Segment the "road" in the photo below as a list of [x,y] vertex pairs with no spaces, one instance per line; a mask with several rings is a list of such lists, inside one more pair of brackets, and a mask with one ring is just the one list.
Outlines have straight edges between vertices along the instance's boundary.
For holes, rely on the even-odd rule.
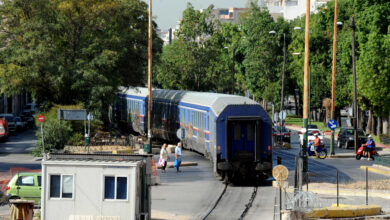
[[[161,184],[152,187],[152,219],[201,219],[211,208],[224,188],[224,184],[215,177],[212,171],[211,163],[203,157],[193,152],[183,151],[183,161],[190,161],[197,162],[199,166],[189,167],[182,167],[182,172],[178,173],[173,169],[168,169],[166,174],[158,172],[161,179]],[[225,194],[213,212],[207,219],[237,219],[245,209],[245,206],[249,201],[254,187],[229,186]],[[268,185],[259,187],[257,195],[245,219],[259,219],[259,216],[265,216],[261,219],[268,219],[273,217],[274,201],[276,190]],[[156,161],[159,157],[155,156]]]
[[[309,178],[311,182],[321,182],[336,183],[337,171],[338,169],[339,173],[339,183],[349,183],[361,181],[365,181],[365,172],[359,168],[362,166],[370,166],[374,164],[374,161],[361,160],[357,160],[354,158],[331,158],[321,159],[313,158],[309,157],[308,162],[308,170],[310,174]],[[284,150],[279,148],[275,148],[273,152],[274,160],[274,164],[277,156],[282,157],[282,164],[288,168],[290,172],[294,172],[295,168],[295,159],[299,154],[299,137],[296,133],[291,136],[291,143],[292,149],[288,150]],[[370,174],[370,178],[381,179],[389,177],[380,175]],[[347,149],[349,150],[341,149],[336,149],[336,155],[337,151],[342,152],[353,152],[353,149]],[[328,153],[330,151],[328,147]]]
[[8,171],[11,167],[22,167],[32,169],[40,169],[40,161],[36,161],[31,154],[31,150],[35,148],[36,137],[35,134],[35,130],[30,129],[23,132],[10,136],[7,142],[0,143],[0,172],[4,172]]
[[[193,152],[183,151],[183,161],[193,161],[198,163],[198,166],[188,167],[183,167],[181,173],[177,173],[174,169],[168,169],[167,173],[163,174],[158,170],[158,174],[161,179],[161,184],[152,187],[152,219],[201,219],[207,211],[211,208],[222,191],[224,186],[221,181],[213,175],[211,163],[207,159]],[[311,184],[318,182],[334,183],[336,180],[336,169],[339,170],[340,181],[348,183],[364,180],[364,172],[358,168],[362,165],[372,165],[373,162],[364,160],[358,161],[353,158],[328,158],[323,160],[311,158],[309,160],[309,171]],[[40,169],[40,161],[36,161],[29,152],[35,147],[36,140],[33,129],[10,137],[9,141],[5,143],[0,143],[0,172],[6,172],[12,167],[23,167],[33,169]],[[245,209],[245,204],[248,203],[253,191],[253,187],[249,187],[229,186],[225,196],[221,200],[217,207],[208,219],[237,219]],[[278,201],[278,190],[268,184],[258,187],[257,195],[254,200],[252,206],[244,219],[272,219],[274,216],[274,209],[277,209]],[[295,166],[295,158],[299,152],[298,135],[293,135],[291,140],[293,148],[289,150],[274,149],[274,164],[276,164],[276,156],[282,157],[282,163],[287,166],[291,173],[289,179],[292,185],[293,173]],[[0,208],[0,216],[9,213],[8,205]],[[370,178],[383,178],[383,176],[370,174]],[[326,199],[333,201],[334,197],[327,196]],[[155,156],[156,162],[159,156]]]
[[[41,169],[40,161],[35,160],[31,154],[31,150],[35,147],[36,140],[35,131],[36,130],[30,129],[23,132],[10,136],[7,142],[0,143],[0,175],[7,175],[9,170],[13,168]],[[0,216],[3,215],[9,214],[9,206],[8,205],[4,206],[0,206]]]

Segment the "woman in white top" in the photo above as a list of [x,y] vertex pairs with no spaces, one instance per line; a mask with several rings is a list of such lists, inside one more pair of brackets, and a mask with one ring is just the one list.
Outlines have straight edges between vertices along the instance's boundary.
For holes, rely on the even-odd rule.
[[167,146],[168,145],[164,143],[162,146],[160,153],[160,161],[162,160],[164,161],[158,163],[163,163],[159,165],[162,165],[162,173],[166,173],[166,169],[165,171],[167,165],[167,161],[169,157],[168,156],[168,151],[166,150]]

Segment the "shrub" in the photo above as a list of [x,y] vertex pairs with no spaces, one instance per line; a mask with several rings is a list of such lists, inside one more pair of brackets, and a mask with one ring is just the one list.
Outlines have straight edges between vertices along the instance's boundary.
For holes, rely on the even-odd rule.
[[68,142],[69,145],[77,146],[81,146],[84,145],[84,138],[82,134],[83,133],[74,133],[70,138]]
[[[72,129],[69,122],[63,121],[58,121],[57,119],[53,119],[49,118],[49,119],[45,121],[43,128],[44,144],[45,148],[45,152],[49,152],[52,149],[63,149],[65,145],[66,144],[67,144],[71,134],[72,130]],[[42,154],[42,140],[41,129],[38,129],[36,133],[37,137],[38,137],[37,146],[33,151],[34,156],[41,156]]]

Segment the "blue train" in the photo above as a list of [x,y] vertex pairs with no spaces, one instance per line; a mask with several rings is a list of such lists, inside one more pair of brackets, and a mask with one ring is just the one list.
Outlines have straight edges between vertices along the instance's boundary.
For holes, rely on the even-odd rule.
[[[184,147],[202,154],[212,162],[215,173],[229,179],[253,177],[254,176],[264,178],[271,176],[272,164],[272,122],[266,111],[257,103],[245,97],[223,94],[199,92],[153,89],[152,94],[152,133],[154,137],[173,142],[177,142],[179,133]],[[147,109],[148,89],[137,87],[125,89],[119,94],[114,109],[116,121],[141,134],[145,135],[147,131]]]

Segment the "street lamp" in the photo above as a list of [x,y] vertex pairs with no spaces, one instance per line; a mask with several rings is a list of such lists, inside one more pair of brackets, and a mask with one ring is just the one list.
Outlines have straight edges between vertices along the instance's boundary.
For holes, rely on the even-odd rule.
[[[284,82],[285,74],[286,56],[286,50],[285,37],[285,33],[283,33],[283,63],[282,80],[281,97],[281,101],[280,112],[284,111],[283,110],[284,100]],[[268,33],[271,34],[277,34],[277,32],[273,30],[272,30]],[[283,126],[283,116],[281,119],[281,126]],[[281,113],[282,115],[284,114],[282,113]]]

